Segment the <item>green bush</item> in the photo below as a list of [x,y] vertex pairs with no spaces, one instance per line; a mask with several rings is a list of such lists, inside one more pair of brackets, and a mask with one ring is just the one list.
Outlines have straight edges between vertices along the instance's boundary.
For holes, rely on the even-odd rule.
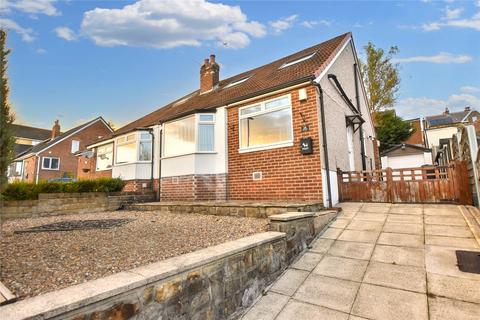
[[88,192],[120,192],[127,183],[119,178],[99,178],[101,179],[89,180],[82,180],[64,183],[60,182],[41,182],[38,184],[22,182],[15,182],[7,185],[5,190],[2,194],[4,200],[27,200],[38,199],[38,193],[65,193]]

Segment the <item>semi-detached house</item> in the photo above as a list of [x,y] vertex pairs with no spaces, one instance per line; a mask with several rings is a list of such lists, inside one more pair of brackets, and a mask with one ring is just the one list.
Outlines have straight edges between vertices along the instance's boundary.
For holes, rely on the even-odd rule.
[[283,58],[220,81],[220,68],[214,55],[204,61],[200,71],[200,85],[199,89],[121,128],[109,137],[90,145],[94,155],[91,159],[95,172],[110,171],[112,176],[128,180],[127,191],[151,187],[158,192],[160,200],[253,200],[316,201],[330,206],[338,201],[336,169],[348,170],[374,169],[377,143],[369,110],[367,97],[358,66],[358,60],[351,33],[347,33]]

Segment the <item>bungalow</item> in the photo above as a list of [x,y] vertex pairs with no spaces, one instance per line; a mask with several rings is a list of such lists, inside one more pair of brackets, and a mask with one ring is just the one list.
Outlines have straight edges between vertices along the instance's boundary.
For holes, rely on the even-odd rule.
[[351,170],[374,169],[377,143],[369,110],[368,100],[358,66],[358,60],[351,33],[347,33],[259,67],[220,81],[220,67],[214,54],[204,61],[200,69],[200,85],[199,89],[121,128],[107,138],[87,147],[93,151],[96,171],[111,170],[113,176],[128,180],[127,190],[151,188],[157,191],[160,200],[250,200],[317,201],[329,206],[338,202],[336,169]]
[[77,171],[77,159],[75,155],[79,150],[83,149],[89,144],[108,135],[111,135],[113,131],[109,125],[100,117],[99,117],[62,133],[60,131],[60,125],[57,119],[50,133],[49,138],[32,146],[17,156],[14,162],[21,164],[21,180],[25,181],[38,183],[38,181],[67,177],[75,178]]

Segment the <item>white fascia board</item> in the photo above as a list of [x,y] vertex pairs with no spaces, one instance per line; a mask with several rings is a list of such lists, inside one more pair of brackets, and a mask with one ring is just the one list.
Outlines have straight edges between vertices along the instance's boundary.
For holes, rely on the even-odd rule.
[[328,64],[320,74],[314,81],[315,81],[320,84],[320,80],[326,75],[328,71],[334,64],[344,50],[350,43],[352,40],[351,36],[342,46],[340,50],[338,51],[334,57]]
[[90,145],[87,146],[87,149],[91,149],[96,147],[99,146],[100,146],[111,143],[114,141],[114,138],[113,138],[106,140]]

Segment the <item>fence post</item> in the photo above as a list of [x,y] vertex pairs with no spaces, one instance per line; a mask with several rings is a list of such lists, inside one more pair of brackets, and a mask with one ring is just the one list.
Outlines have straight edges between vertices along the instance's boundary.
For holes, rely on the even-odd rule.
[[392,168],[388,167],[386,170],[386,178],[387,197],[386,201],[392,203],[394,202],[393,187],[393,179]]

